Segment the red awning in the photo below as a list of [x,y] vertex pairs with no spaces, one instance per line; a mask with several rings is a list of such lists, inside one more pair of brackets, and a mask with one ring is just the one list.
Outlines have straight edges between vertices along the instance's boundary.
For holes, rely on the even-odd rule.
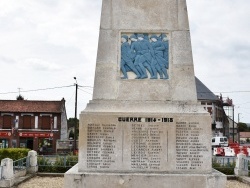
[[38,137],[49,138],[54,136],[54,134],[52,133],[36,132],[20,132],[19,135],[19,137]]
[[12,133],[11,135],[11,132],[0,132],[0,136],[3,137],[11,137]]

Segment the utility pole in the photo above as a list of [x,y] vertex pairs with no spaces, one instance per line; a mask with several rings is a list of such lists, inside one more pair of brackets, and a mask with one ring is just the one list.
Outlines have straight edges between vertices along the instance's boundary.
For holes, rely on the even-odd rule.
[[73,148],[73,152],[75,155],[76,147],[76,135],[77,121],[77,98],[78,86],[76,77],[74,77],[75,81],[76,81],[75,86],[76,86],[76,90],[75,93],[76,91],[75,96],[75,117],[74,132],[74,141]]
[[20,92],[22,88],[17,88],[19,93],[19,97],[20,96]]
[[238,141],[239,145],[240,143],[240,134],[239,129],[240,115],[242,113],[238,113],[238,123],[237,127]]
[[233,144],[234,142],[234,131],[235,133],[234,128],[234,105],[232,105],[233,109]]

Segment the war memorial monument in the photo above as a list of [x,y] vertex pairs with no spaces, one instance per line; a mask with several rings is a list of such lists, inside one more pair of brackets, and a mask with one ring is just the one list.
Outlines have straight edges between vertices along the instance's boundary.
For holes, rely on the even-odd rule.
[[80,113],[79,163],[64,174],[65,188],[73,187],[90,188],[185,188],[206,188],[225,187],[226,176],[212,169],[211,160],[211,117],[203,108],[197,100],[195,80],[186,0],[103,0],[98,50],[96,65],[93,99],[88,103],[86,109]]

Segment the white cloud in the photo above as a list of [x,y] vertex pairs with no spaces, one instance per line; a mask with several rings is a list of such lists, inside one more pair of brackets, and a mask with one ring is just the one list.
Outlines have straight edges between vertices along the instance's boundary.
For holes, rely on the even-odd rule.
[[9,64],[14,64],[17,62],[13,59],[8,57],[0,56],[0,65]]
[[50,62],[48,62],[44,60],[36,58],[29,58],[22,61],[24,62],[21,62],[21,67],[29,68],[35,71],[59,71],[63,69],[63,68],[65,68],[60,65]]

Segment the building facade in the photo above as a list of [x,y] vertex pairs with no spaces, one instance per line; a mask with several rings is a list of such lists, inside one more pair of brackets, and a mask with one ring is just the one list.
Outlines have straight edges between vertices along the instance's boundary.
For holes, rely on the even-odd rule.
[[55,153],[56,149],[56,142],[59,138],[60,140],[67,139],[67,118],[65,106],[65,100],[63,99],[60,101],[42,101],[20,100],[0,100],[0,148],[14,148],[18,147],[23,148],[29,148],[37,151],[44,154],[50,154]]
[[208,111],[211,116],[211,124],[212,132],[213,136],[227,136],[229,139],[229,123],[228,118],[224,110],[224,102],[222,98],[222,96],[217,96],[212,92],[197,78],[196,79],[196,85],[198,101],[200,101],[205,110]]

